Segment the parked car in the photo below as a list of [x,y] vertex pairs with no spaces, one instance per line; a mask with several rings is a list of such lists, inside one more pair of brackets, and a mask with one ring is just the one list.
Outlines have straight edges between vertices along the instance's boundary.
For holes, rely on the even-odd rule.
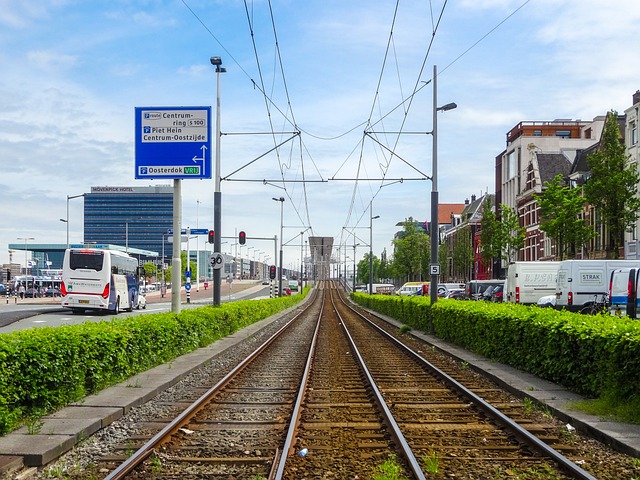
[[423,291],[423,282],[407,282],[395,292],[398,295],[403,296],[418,295],[422,295]]
[[[466,283],[465,290],[465,298],[472,300],[489,300],[491,292],[496,286],[500,285],[504,285],[505,280],[497,280],[473,280]],[[488,293],[488,296],[485,296],[485,293]]]
[[25,292],[25,298],[35,298],[38,296],[38,292],[37,289],[32,288],[28,288]]
[[1,283],[0,286],[0,296],[3,296],[8,295],[9,289],[3,285]]
[[552,295],[547,295],[542,297],[538,299],[537,304],[538,306],[543,307],[549,307],[554,308],[556,305],[556,295],[554,294]]
[[57,297],[61,296],[61,293],[59,289],[55,288],[48,288],[45,293],[45,296],[48,297]]

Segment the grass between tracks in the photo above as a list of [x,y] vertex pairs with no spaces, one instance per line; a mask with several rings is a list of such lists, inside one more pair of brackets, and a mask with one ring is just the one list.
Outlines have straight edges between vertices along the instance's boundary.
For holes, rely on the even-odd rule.
[[427,297],[404,297],[355,293],[352,298],[359,304],[393,318],[411,327],[436,336],[493,360],[506,364],[564,386],[570,390],[593,399],[576,406],[596,414],[614,417],[640,425],[640,321],[606,315],[586,315],[544,308],[511,304],[441,299],[432,307]]
[[218,307],[208,306],[183,311],[178,314],[170,313],[148,314],[96,323],[89,322],[71,326],[37,328],[0,335],[0,436],[22,425],[26,425],[30,433],[37,433],[38,418],[111,385],[121,382],[136,374],[172,360],[179,356],[210,344],[245,327],[299,303],[308,294],[308,286],[303,294],[263,300],[250,300],[226,303]]

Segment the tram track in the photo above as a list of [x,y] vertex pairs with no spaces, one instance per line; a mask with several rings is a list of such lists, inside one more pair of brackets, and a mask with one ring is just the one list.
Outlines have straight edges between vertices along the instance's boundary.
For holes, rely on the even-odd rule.
[[[214,386],[187,394],[182,402],[167,404],[166,415],[147,425],[148,434],[129,438],[118,455],[107,455],[93,470],[107,474],[107,480],[123,478],[239,478],[256,479],[339,478],[372,478],[386,460],[394,459],[405,478],[493,478],[496,473],[532,472],[543,475],[517,478],[596,479],[556,450],[572,453],[574,447],[564,444],[554,427],[531,421],[511,395],[448,358],[436,357],[445,377],[433,378],[433,366],[426,369],[424,357],[433,353],[423,344],[412,353],[403,352],[375,327],[370,325],[345,302],[338,288],[326,281],[309,306]],[[510,417],[507,423],[491,418],[496,414]],[[519,425],[522,431],[512,429],[509,422]],[[189,397],[201,405],[186,404]],[[396,331],[393,336],[406,337]]]

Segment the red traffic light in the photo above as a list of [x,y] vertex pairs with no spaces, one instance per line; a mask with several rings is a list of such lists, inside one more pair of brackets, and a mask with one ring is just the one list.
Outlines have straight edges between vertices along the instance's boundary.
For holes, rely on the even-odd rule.
[[269,275],[270,279],[275,279],[276,277],[276,267],[277,266],[273,265],[269,267]]
[[215,240],[215,234],[214,230],[209,230],[208,233],[208,243],[213,244]]
[[246,243],[246,234],[244,231],[240,231],[239,234],[239,242],[242,246],[243,245]]

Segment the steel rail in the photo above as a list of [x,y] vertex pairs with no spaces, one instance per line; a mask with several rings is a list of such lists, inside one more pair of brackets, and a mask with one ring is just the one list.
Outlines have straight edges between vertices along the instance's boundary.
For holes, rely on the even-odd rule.
[[[441,378],[444,382],[467,398],[480,410],[507,429],[521,442],[533,448],[543,455],[548,457],[558,464],[560,468],[577,480],[598,480],[595,477],[538,438],[460,383],[431,363],[360,313],[345,302],[342,296],[340,296],[342,303],[349,309],[393,342],[400,346],[411,356],[433,373]],[[378,317],[372,312],[368,312],[372,315]]]
[[273,476],[269,475],[269,480],[281,480],[284,474],[287,458],[293,451],[293,445],[295,441],[295,436],[298,430],[302,407],[302,403],[304,399],[316,348],[320,326],[320,322],[324,311],[324,299],[323,297],[322,305],[316,321],[316,325],[310,347],[303,374],[294,406],[286,437],[282,449],[282,453],[277,461],[278,466]]
[[374,394],[374,400],[381,412],[385,423],[389,429],[392,436],[396,442],[400,447],[401,452],[407,462],[414,476],[418,480],[426,480],[419,463],[396,421],[388,407],[376,383],[368,369],[365,362],[342,317],[336,307],[332,292],[331,297],[332,305],[342,324],[344,330],[353,350],[354,355],[361,367],[371,387]]
[[167,437],[175,433],[204,407],[209,401],[214,396],[252,362],[270,345],[281,335],[301,316],[306,313],[317,298],[317,289],[314,289],[313,297],[306,307],[284,325],[217,383],[208,390],[174,419],[142,446],[132,455],[109,474],[104,480],[122,480],[153,453],[155,449],[163,443]]

